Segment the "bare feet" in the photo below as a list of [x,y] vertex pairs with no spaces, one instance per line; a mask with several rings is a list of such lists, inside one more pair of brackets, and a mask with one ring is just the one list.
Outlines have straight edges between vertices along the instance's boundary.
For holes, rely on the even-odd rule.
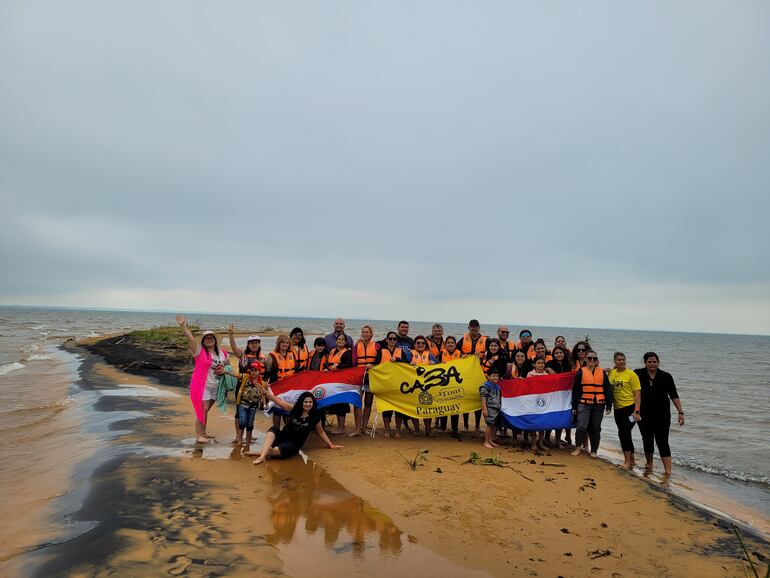
[[196,443],[209,443],[211,440],[207,437],[203,435],[198,435],[196,438]]
[[345,431],[344,429],[340,430],[339,429],[335,429],[328,433],[330,433],[334,435],[340,435],[345,433]]
[[490,441],[491,446],[496,447],[500,446],[498,445],[500,444],[495,443],[494,441]]
[[354,437],[361,436],[363,432],[359,431],[355,431],[347,435],[350,437]]
[[236,445],[240,445],[243,443],[242,439],[237,439],[236,437],[231,443],[231,445],[235,446]]
[[489,442],[484,442],[483,447],[490,449],[492,449],[495,447]]
[[204,432],[203,436],[210,439],[215,439],[216,436],[209,434]]
[[400,439],[402,436],[401,432],[396,432],[394,436],[392,436],[396,439]]
[[253,463],[255,465],[257,465],[266,461],[266,458],[260,455]]
[[570,455],[575,456],[581,455],[580,454],[582,450],[583,449],[579,446],[578,446],[571,453],[570,451]]

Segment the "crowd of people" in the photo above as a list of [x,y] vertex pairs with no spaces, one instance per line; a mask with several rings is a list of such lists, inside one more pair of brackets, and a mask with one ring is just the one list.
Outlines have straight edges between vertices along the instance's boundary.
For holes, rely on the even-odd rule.
[[[374,340],[374,328],[364,324],[357,340],[345,332],[345,320],[337,318],[329,335],[316,338],[310,348],[300,327],[296,327],[287,335],[278,335],[273,351],[263,352],[259,335],[248,335],[244,349],[236,344],[233,324],[229,328],[230,353],[239,359],[238,371],[229,366],[229,353],[220,347],[213,331],[204,331],[199,342],[190,332],[183,317],[176,317],[185,334],[196,364],[190,390],[202,391],[203,419],[196,419],[196,440],[204,444],[214,439],[206,430],[206,416],[216,399],[223,374],[239,378],[236,389],[235,444],[251,445],[256,412],[269,400],[276,406],[272,423],[255,464],[270,458],[286,458],[298,453],[311,431],[315,431],[329,449],[341,448],[326,434],[326,416],[336,416],[336,428],[327,433],[334,435],[346,434],[347,404],[335,404],[320,411],[313,396],[305,393],[292,405],[273,395],[266,386],[303,371],[332,371],[359,366],[369,367],[389,362],[425,365],[448,362],[466,356],[478,356],[487,380],[479,389],[483,408],[474,413],[474,430],[482,434],[481,423],[484,419],[484,447],[493,448],[501,438],[511,437],[515,443],[519,433],[534,451],[572,446],[571,429],[535,432],[519,432],[502,421],[500,379],[521,379],[540,375],[575,372],[572,390],[572,424],[576,432],[572,456],[585,451],[595,456],[600,443],[602,418],[613,412],[626,468],[635,466],[632,430],[638,423],[648,470],[652,469],[656,444],[667,476],[672,470],[671,452],[668,441],[671,422],[671,401],[678,412],[678,425],[685,425],[684,412],[672,376],[659,368],[660,358],[655,352],[644,353],[642,369],[630,370],[623,352],[614,353],[612,369],[602,368],[589,340],[580,340],[569,349],[564,336],[557,336],[550,349],[543,339],[534,339],[531,330],[520,330],[518,342],[510,338],[509,327],[499,326],[495,337],[482,335],[478,320],[470,320],[467,332],[459,338],[444,335],[443,325],[434,323],[430,335],[409,336],[409,322],[401,321],[379,341]],[[387,410],[381,413],[386,436],[399,439],[404,428],[414,435],[422,435],[420,420]],[[374,399],[366,378],[362,390],[362,407],[353,407],[355,425],[351,437],[368,433]],[[446,431],[449,424],[451,437],[461,439],[459,415],[421,420],[425,436],[433,436],[436,429]],[[463,433],[469,432],[471,415],[463,413]]]

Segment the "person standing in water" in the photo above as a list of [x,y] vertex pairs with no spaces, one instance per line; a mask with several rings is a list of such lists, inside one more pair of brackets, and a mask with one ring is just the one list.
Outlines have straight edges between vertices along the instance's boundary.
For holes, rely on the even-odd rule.
[[641,420],[640,412],[641,406],[641,387],[639,378],[635,372],[627,368],[625,354],[621,352],[616,352],[613,357],[614,361],[614,367],[609,373],[609,378],[612,388],[614,412],[614,417],[618,430],[619,439],[624,456],[624,467],[631,469],[634,464],[634,446],[632,438],[632,430],[635,424]]
[[220,378],[225,372],[225,367],[229,359],[229,354],[223,349],[219,348],[216,337],[213,331],[204,331],[199,344],[187,326],[185,317],[177,314],[176,319],[188,341],[188,347],[194,357],[195,364],[190,384],[190,397],[196,416],[195,431],[197,443],[207,443],[216,438],[206,432],[208,413],[215,402]]

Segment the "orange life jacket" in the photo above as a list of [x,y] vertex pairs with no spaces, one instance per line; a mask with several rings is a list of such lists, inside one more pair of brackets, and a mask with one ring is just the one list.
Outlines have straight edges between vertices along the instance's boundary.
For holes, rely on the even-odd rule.
[[377,350],[374,341],[370,340],[368,345],[364,344],[363,340],[359,340],[356,345],[357,366],[361,366],[376,363]]
[[294,375],[296,368],[296,360],[292,351],[289,349],[285,357],[278,352],[272,350],[269,354],[273,356],[273,365],[271,372],[276,372],[277,377],[279,380]]
[[512,359],[514,353],[516,349],[516,345],[513,341],[505,340],[500,340],[501,350],[507,353],[507,356]]
[[605,404],[604,385],[605,374],[602,368],[597,366],[592,373],[585,367],[581,368],[582,382],[582,394],[580,399],[580,403],[591,404]]
[[474,345],[474,343],[469,333],[465,333],[462,338],[462,344],[461,349],[463,354],[476,354],[484,352],[486,349],[486,336],[480,335]]
[[328,354],[328,361],[329,365],[335,365],[340,363],[345,352],[349,350],[346,346],[342,348],[336,348]]
[[445,363],[454,360],[462,358],[462,352],[456,348],[451,354],[445,349],[442,350],[440,358],[441,363]]
[[430,353],[427,349],[422,353],[420,353],[416,350],[412,349],[411,351],[412,359],[411,363],[417,365],[427,365],[431,363],[430,358]]
[[576,371],[585,366],[583,365],[582,365],[579,359],[575,359],[574,364],[574,369],[572,370]]
[[[327,369],[328,363],[328,357],[326,354],[322,354],[322,357],[319,366],[318,370],[323,371]],[[311,363],[315,357],[319,353],[315,349],[310,352],[307,362],[306,367],[307,370],[311,367]]]
[[[553,358],[551,354],[547,352],[543,358],[546,363],[552,360]],[[532,359],[534,360],[536,357]]]
[[291,350],[294,355],[296,363],[296,370],[299,371],[307,369],[307,364],[309,357],[309,352],[306,344],[301,347],[297,346],[290,346]]
[[535,358],[534,343],[535,342],[531,341],[526,348],[520,340],[516,345],[516,349],[524,351],[528,359],[531,360]]
[[385,347],[381,349],[381,363],[385,363],[390,361],[397,360],[402,358],[402,349],[398,347],[395,348],[392,354],[388,348]]
[[440,345],[436,345],[432,338],[427,338],[430,353],[437,359],[438,359],[441,352],[444,351],[444,345],[443,338]]
[[488,375],[491,369],[492,365],[500,359],[499,353],[495,355],[488,359],[487,360],[486,355],[481,361],[481,365],[485,375]]

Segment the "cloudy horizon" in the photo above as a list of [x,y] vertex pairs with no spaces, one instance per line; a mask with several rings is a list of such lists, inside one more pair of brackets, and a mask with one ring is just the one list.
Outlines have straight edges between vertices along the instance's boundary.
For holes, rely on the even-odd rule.
[[0,303],[329,317],[530,323],[534,325],[770,334],[770,5],[763,2],[674,2],[661,5],[620,5],[610,2],[533,4],[438,2],[231,3],[215,6],[197,2],[67,3],[6,1],[0,7],[0,181],[3,204],[0,232]]

